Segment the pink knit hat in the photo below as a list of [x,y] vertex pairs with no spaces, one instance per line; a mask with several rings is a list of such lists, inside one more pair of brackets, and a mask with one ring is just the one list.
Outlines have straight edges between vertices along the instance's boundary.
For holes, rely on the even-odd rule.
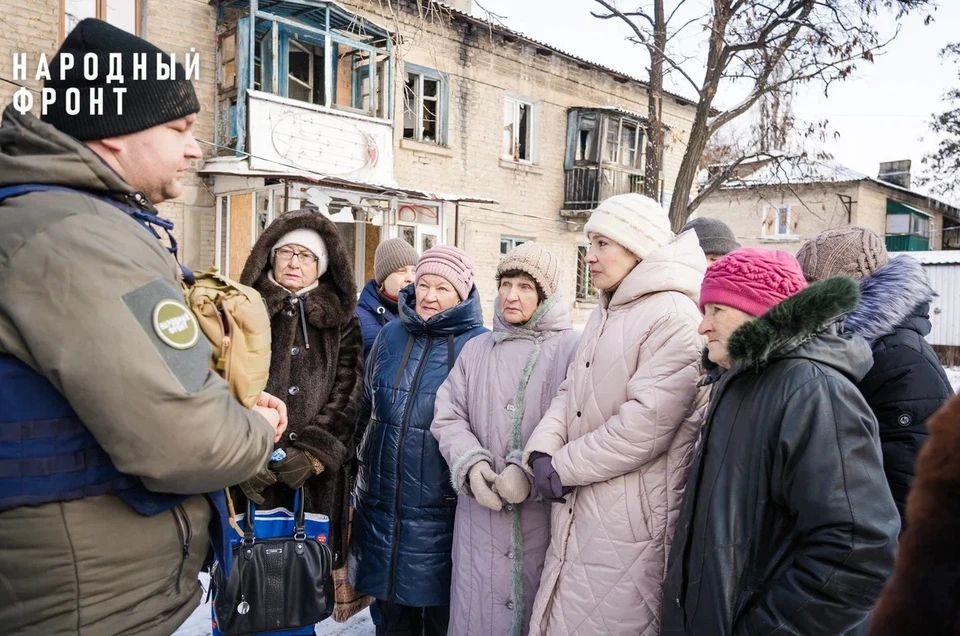
[[432,274],[442,277],[451,283],[456,290],[461,300],[466,300],[472,288],[475,272],[474,265],[468,254],[458,248],[451,246],[441,245],[426,250],[421,256],[416,267],[415,276],[418,281],[423,274]]
[[731,252],[708,267],[702,283],[699,302],[701,313],[707,303],[721,304],[738,309],[756,317],[760,316],[780,302],[804,289],[807,284],[799,263],[794,256],[784,251],[753,248],[741,248]]

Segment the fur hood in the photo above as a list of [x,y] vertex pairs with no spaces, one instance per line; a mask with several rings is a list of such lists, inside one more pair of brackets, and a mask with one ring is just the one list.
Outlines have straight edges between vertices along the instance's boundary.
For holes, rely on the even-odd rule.
[[306,312],[306,320],[312,325],[319,328],[338,327],[348,322],[353,316],[356,308],[357,294],[351,259],[343,239],[335,224],[322,215],[317,208],[309,207],[300,210],[292,211],[280,216],[271,223],[256,242],[241,274],[240,282],[253,287],[263,296],[271,317],[283,309],[292,293],[267,277],[272,270],[271,253],[273,245],[289,232],[299,229],[311,229],[318,233],[326,246],[329,260],[327,270],[319,279],[317,288],[304,295],[303,300]]
[[[743,368],[763,366],[775,359],[789,357],[801,357],[814,359],[834,367],[852,376],[861,376],[869,369],[872,357],[866,342],[852,334],[842,332],[842,317],[857,306],[860,296],[856,280],[848,277],[838,276],[812,283],[804,290],[778,304],[758,318],[741,326],[731,335],[728,346],[733,365]],[[824,341],[814,347],[818,339]]]
[[871,343],[893,332],[911,317],[917,314],[922,307],[932,301],[936,296],[928,281],[922,265],[915,259],[908,256],[901,256],[893,259],[870,275],[860,280],[861,303],[848,315],[845,326]]

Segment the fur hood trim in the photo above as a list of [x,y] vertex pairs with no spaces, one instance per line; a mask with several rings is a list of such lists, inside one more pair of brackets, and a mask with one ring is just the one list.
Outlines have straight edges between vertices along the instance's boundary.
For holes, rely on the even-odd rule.
[[755,320],[749,322],[740,327],[731,335],[728,345],[731,361],[738,366],[761,366],[775,358],[782,357],[815,337],[856,307],[860,299],[857,281],[849,277],[839,276],[817,281],[798,293],[786,299]]
[[357,302],[357,292],[351,260],[343,239],[335,224],[321,214],[317,208],[309,207],[283,214],[267,227],[254,246],[241,274],[240,282],[253,287],[263,296],[271,317],[285,308],[292,292],[272,281],[268,275],[272,271],[271,252],[273,245],[289,232],[298,229],[311,229],[319,234],[327,249],[329,261],[327,270],[318,280],[318,287],[303,296],[307,322],[319,328],[342,326],[353,317]]
[[871,343],[891,333],[917,311],[918,307],[932,301],[937,295],[930,286],[921,263],[910,256],[900,256],[893,259],[870,275],[861,279],[859,284],[861,297],[860,303],[849,315],[846,320],[846,327]]

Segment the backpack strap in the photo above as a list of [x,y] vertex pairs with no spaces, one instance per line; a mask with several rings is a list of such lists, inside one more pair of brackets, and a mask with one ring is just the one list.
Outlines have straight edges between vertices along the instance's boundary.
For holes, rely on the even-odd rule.
[[[33,192],[60,191],[70,192],[90,197],[112,205],[134,219],[162,243],[162,239],[156,228],[158,227],[164,230],[169,241],[169,246],[164,247],[177,259],[178,245],[171,231],[175,227],[173,222],[147,211],[121,202],[109,197],[83,190],[57,185],[33,183],[24,183],[0,188],[0,201]],[[194,277],[191,271],[181,266],[185,276]]]

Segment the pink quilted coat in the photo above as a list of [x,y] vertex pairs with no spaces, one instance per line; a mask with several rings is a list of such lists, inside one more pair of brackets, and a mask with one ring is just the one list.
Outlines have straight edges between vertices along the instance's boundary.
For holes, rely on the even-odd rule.
[[696,301],[707,262],[692,230],[647,256],[622,282],[611,297],[601,292],[600,304],[588,321],[566,380],[524,448],[523,462],[529,470],[529,453],[537,451],[550,454],[563,486],[575,486],[564,502],[551,505],[551,539],[530,625],[530,635],[658,635],[664,569],[687,478],[688,468],[707,398],[706,389],[696,388],[701,376],[700,356],[705,342],[696,332],[701,318]]

